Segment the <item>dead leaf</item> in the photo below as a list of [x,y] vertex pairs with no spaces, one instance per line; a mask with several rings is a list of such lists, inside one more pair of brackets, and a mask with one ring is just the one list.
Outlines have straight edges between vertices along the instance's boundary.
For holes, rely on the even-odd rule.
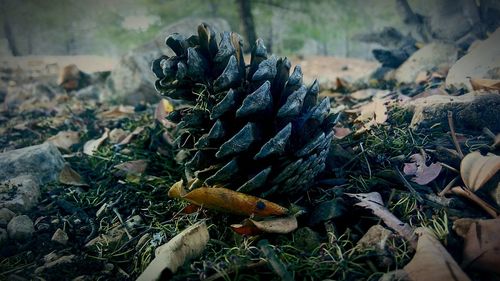
[[375,120],[376,124],[382,124],[387,121],[387,108],[385,104],[386,101],[381,99],[376,99],[371,102],[365,105],[360,108],[360,116],[359,116],[354,120],[357,122],[363,122],[371,120]]
[[469,278],[462,270],[452,257],[440,243],[430,229],[420,227],[415,231],[419,237],[415,255],[409,263],[404,268],[408,275],[412,281],[441,281],[448,280],[463,281],[470,280]]
[[471,191],[476,191],[485,185],[485,183],[495,175],[500,169],[500,156],[490,153],[485,156],[481,155],[481,152],[476,151],[466,155],[461,161],[460,170],[461,176],[464,183]]
[[461,186],[455,186],[450,189],[454,194],[462,196],[474,202],[475,203],[489,214],[494,218],[498,218],[498,213],[496,209],[492,206],[479,197],[474,193],[472,191]]
[[377,192],[353,194],[346,193],[349,196],[357,199],[361,202],[355,204],[355,205],[372,210],[373,214],[382,219],[386,225],[395,231],[408,241],[415,249],[416,243],[416,237],[412,227],[406,223],[403,223],[384,206],[381,195]]
[[471,224],[468,232],[465,238],[462,266],[475,268],[481,270],[492,272],[500,274],[500,220],[498,217],[497,219],[481,220],[476,221]]
[[412,163],[404,163],[403,172],[407,175],[413,175],[412,181],[416,182],[416,183],[421,185],[425,185],[429,183],[438,177],[442,169],[441,163],[432,163],[428,166],[426,165],[424,157],[420,154],[414,154],[410,156]]
[[203,221],[195,224],[184,230],[169,241],[155,250],[155,257],[140,276],[135,280],[141,281],[163,280],[168,279],[173,274],[187,261],[200,255],[204,250],[209,240],[209,233],[205,222]]
[[132,114],[134,114],[134,107],[132,106],[128,106],[118,105],[120,106],[116,106],[112,107],[108,110],[101,113],[100,116],[103,119],[118,119],[126,117]]
[[465,239],[469,230],[471,225],[476,222],[480,220],[479,219],[465,218],[461,218],[456,220],[453,222],[453,230],[461,237]]
[[500,80],[498,79],[477,79],[469,78],[470,83],[473,90],[477,91],[480,90],[484,90],[488,91],[491,90],[495,90],[500,91]]
[[113,144],[115,144],[119,143],[125,139],[129,134],[129,132],[119,128],[115,128],[109,132],[109,142]]
[[204,187],[196,188],[188,193],[185,190],[182,180],[172,185],[168,193],[169,197],[176,198],[180,198],[201,206],[205,208],[212,209],[233,214],[248,216],[254,215],[261,217],[285,215],[288,211],[287,209],[279,205],[264,199],[242,193],[225,188],[216,186],[212,187]]
[[118,145],[125,145],[129,143],[133,138],[141,133],[145,128],[144,126],[139,126],[141,127],[138,127],[131,133],[127,136],[120,142],[119,141]]
[[352,99],[360,101],[361,100],[365,100],[374,97],[383,97],[387,95],[390,91],[386,90],[382,90],[378,89],[369,88],[367,89],[359,90],[354,92],[349,95]]
[[57,147],[66,151],[70,151],[71,146],[80,142],[79,133],[74,131],[62,131],[57,134],[47,139],[46,142],[49,142],[53,144]]
[[196,212],[200,210],[201,208],[201,207],[195,204],[191,203],[190,204],[184,207],[181,211],[181,213],[186,214],[191,214]]
[[262,233],[269,233],[286,234],[291,232],[297,229],[298,225],[297,220],[295,216],[289,216],[285,217],[274,218],[263,220],[246,219],[242,224],[234,224],[230,227],[237,233],[241,235],[246,235],[251,236]]
[[146,169],[148,164],[148,160],[132,160],[134,161],[130,161],[118,164],[113,167],[120,171],[115,175],[119,176],[123,176],[132,174],[137,175],[141,175]]
[[88,186],[88,185],[77,172],[73,170],[70,166],[66,164],[61,171],[58,178],[59,182],[63,184],[75,186]]
[[100,138],[87,141],[84,145],[83,149],[83,153],[88,155],[92,156],[99,147],[109,136],[109,129],[107,128],[105,128],[105,132],[103,134]]
[[166,99],[162,99],[158,104],[155,111],[155,119],[166,128],[170,128],[175,126],[175,124],[170,121],[166,118],[170,112],[172,112],[174,109],[173,105],[167,100]]
[[348,128],[339,127],[335,127],[333,128],[334,132],[334,138],[338,139],[342,139],[352,133],[352,132],[353,131]]

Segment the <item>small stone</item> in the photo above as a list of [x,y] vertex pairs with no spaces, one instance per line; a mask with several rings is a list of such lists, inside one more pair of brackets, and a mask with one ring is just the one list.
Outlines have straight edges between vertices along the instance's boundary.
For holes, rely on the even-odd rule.
[[40,192],[39,183],[37,179],[30,175],[21,175],[14,178],[4,181],[0,183],[0,207],[5,207],[16,212],[25,212],[29,210],[37,204],[40,196]]
[[31,238],[33,234],[35,231],[34,226],[32,221],[28,216],[24,215],[14,217],[7,226],[7,230],[8,234],[11,239],[20,241],[25,240]]
[[69,238],[66,232],[59,228],[58,228],[53,235],[51,239],[53,241],[63,245],[66,245],[69,239]]
[[370,228],[358,242],[357,245],[360,249],[374,248],[378,250],[385,250],[387,239],[392,235],[391,231],[379,225],[375,225]]
[[5,226],[9,223],[12,218],[15,217],[15,213],[10,210],[11,209],[5,208],[1,208],[0,211],[0,226],[4,227]]
[[323,202],[316,206],[311,215],[309,221],[309,225],[316,225],[321,222],[340,217],[344,215],[346,211],[345,204],[343,200],[339,198]]
[[142,221],[142,218],[138,215],[134,215],[125,222],[126,227],[129,229],[134,229],[141,225]]
[[35,274],[40,274],[44,272],[45,270],[50,269],[61,266],[61,267],[70,268],[72,263],[73,264],[76,260],[76,256],[74,255],[66,255],[68,256],[63,256],[55,260],[46,263],[35,270]]
[[8,239],[8,235],[6,230],[2,228],[0,228],[0,247],[1,247],[6,243]]

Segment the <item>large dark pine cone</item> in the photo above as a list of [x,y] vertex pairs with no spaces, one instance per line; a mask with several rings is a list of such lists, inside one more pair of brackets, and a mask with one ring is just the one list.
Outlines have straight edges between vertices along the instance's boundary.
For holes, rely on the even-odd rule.
[[191,107],[179,109],[169,114],[169,119],[176,123],[181,135],[177,139],[180,148],[190,154],[185,164],[186,174],[208,185],[221,185],[242,192],[266,197],[270,195],[299,193],[310,187],[317,175],[324,170],[325,161],[333,134],[332,128],[333,116],[329,115],[330,103],[328,97],[317,103],[319,88],[317,81],[308,87],[303,84],[300,65],[289,74],[291,65],[288,59],[268,55],[261,39],[257,40],[252,51],[250,64],[246,66],[243,58],[241,37],[235,33],[223,32],[218,44],[215,33],[206,23],[198,26],[198,36],[185,37],[180,34],[172,34],[166,40],[166,44],[177,54],[172,57],[163,56],[153,62],[152,69],[158,79],[155,84],[157,91],[169,98],[186,100]]

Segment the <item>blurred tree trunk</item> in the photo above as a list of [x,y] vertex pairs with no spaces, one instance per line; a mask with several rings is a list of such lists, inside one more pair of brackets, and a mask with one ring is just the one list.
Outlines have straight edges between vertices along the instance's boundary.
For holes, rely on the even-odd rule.
[[254,19],[251,10],[251,0],[236,0],[238,5],[238,10],[241,21],[242,32],[246,38],[246,40],[248,43],[246,49],[247,52],[251,50],[252,46],[254,45],[257,38],[255,28]]
[[0,0],[0,10],[2,11],[0,15],[2,16],[3,22],[2,21],[4,35],[7,41],[9,49],[14,56],[19,56],[20,54],[19,50],[18,50],[17,46],[9,19],[7,13],[8,9],[7,4],[5,0]]

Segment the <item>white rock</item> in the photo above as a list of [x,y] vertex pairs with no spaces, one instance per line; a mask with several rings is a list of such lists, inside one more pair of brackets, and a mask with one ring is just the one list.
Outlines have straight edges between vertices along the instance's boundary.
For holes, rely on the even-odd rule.
[[396,80],[403,83],[414,83],[419,73],[426,71],[430,71],[435,68],[438,69],[451,67],[456,61],[458,57],[458,49],[454,46],[450,44],[440,43],[432,43],[423,47],[414,53],[396,70],[395,75]]
[[32,220],[27,216],[25,215],[20,215],[22,216],[17,216],[12,219],[7,226],[7,229],[8,235],[11,239],[20,241],[28,239],[32,236],[35,230],[34,227]]
[[498,28],[490,37],[482,42],[477,44],[464,56],[457,61],[450,69],[446,79],[446,85],[452,85],[459,87],[464,85],[470,89],[471,87],[468,77],[475,78],[496,79],[500,79],[500,28]]

